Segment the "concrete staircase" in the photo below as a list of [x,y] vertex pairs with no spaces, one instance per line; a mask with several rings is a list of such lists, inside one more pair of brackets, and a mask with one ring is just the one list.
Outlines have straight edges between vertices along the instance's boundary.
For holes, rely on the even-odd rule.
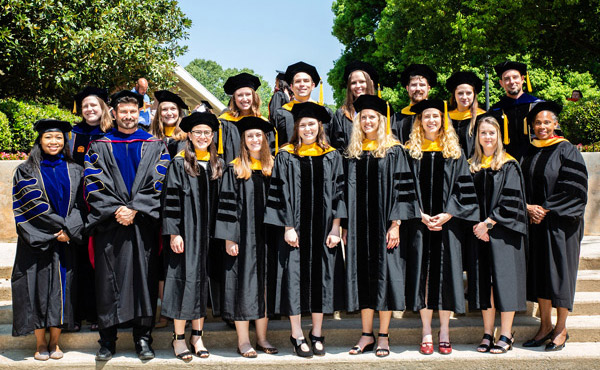
[[[341,318],[327,317],[324,324],[324,332],[328,354],[322,358],[302,359],[294,356],[289,341],[289,322],[285,320],[271,322],[269,326],[269,340],[282,351],[278,356],[259,354],[258,359],[244,359],[235,353],[237,342],[235,331],[230,329],[222,322],[209,316],[205,325],[204,342],[212,355],[207,359],[194,358],[188,365],[174,358],[170,349],[172,327],[153,331],[154,347],[157,352],[157,358],[143,364],[135,355],[130,331],[120,331],[116,357],[106,364],[95,364],[94,355],[98,347],[98,333],[89,331],[86,324],[79,333],[65,333],[61,335],[61,348],[66,351],[64,359],[42,363],[32,359],[35,343],[33,335],[15,338],[11,336],[12,309],[10,279],[15,250],[15,243],[0,243],[0,368],[31,368],[35,366],[86,368],[163,368],[167,366],[173,368],[203,367],[252,369],[257,368],[287,368],[302,365],[326,369],[376,368],[380,369],[419,368],[472,369],[479,368],[600,368],[600,237],[585,237],[582,247],[574,310],[567,322],[570,338],[565,350],[554,353],[545,353],[542,348],[524,349],[519,344],[535,335],[539,324],[536,305],[530,303],[528,312],[519,314],[515,318],[514,329],[517,344],[513,350],[505,355],[480,354],[474,350],[482,335],[482,322],[479,312],[453,316],[451,323],[451,335],[454,351],[449,357],[436,353],[430,357],[418,354],[418,344],[420,340],[420,320],[418,315],[408,312],[404,313],[401,319],[392,320],[390,331],[391,356],[379,360],[373,353],[350,357],[347,352],[356,342],[360,334],[360,315],[342,313]],[[303,323],[306,336],[310,328],[310,320],[306,319]],[[434,327],[440,325],[435,319]]]

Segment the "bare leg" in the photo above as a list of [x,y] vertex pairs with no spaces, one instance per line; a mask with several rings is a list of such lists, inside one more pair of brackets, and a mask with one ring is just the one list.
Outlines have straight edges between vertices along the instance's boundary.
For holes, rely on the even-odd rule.
[[[374,310],[370,309],[362,309],[361,311],[362,333],[373,333],[373,324]],[[374,338],[370,337],[361,336],[356,346],[360,347],[362,349],[367,345],[374,342]],[[351,354],[358,354],[358,350],[352,349],[348,352]]]
[[433,310],[425,308],[419,311],[422,323],[422,343],[433,342],[432,333],[432,327],[431,327],[433,315]]
[[[490,299],[491,307],[488,309],[482,311],[483,324],[484,328],[484,334],[488,334],[493,336],[495,320],[495,315],[496,311],[494,301],[493,294],[493,290],[492,288]],[[490,340],[486,339],[482,339],[480,345],[484,345],[488,346],[492,344]]]
[[[174,351],[175,355],[185,352],[187,350],[189,350],[186,343],[185,339],[182,339],[178,340],[174,340],[173,343]],[[185,335],[185,330],[186,320],[180,320],[174,319],[174,333],[178,335]]]
[[[192,335],[190,341],[192,345],[196,351],[206,350],[206,348],[203,343],[202,337],[200,336]],[[204,318],[199,318],[201,319],[195,319],[191,321],[192,323],[192,329],[195,330],[202,330],[203,328]]]
[[50,341],[48,347],[48,348],[50,352],[62,352],[58,345],[59,338],[61,333],[61,328],[55,327],[50,327]]
[[568,315],[568,309],[561,307],[557,307],[557,321],[552,342],[560,345],[566,341],[567,331],[566,326],[566,322]]
[[[304,339],[304,337],[301,326],[301,315],[291,315],[293,316],[289,316],[291,327],[291,333],[292,337],[299,340]],[[309,348],[308,344],[302,344],[300,348],[303,352],[309,351],[310,348]]]
[[45,335],[46,331],[45,327],[44,329],[35,329],[34,334],[35,332],[36,342],[36,351],[40,353],[47,353],[48,351],[48,346]]
[[[322,336],[322,330],[323,314],[321,313],[312,313],[312,335],[319,337]],[[324,348],[322,343],[318,341],[315,345],[315,348],[320,351]]]
[[551,314],[552,308],[551,301],[546,299],[542,299],[538,298],[538,301],[541,321],[539,330],[534,338],[535,340],[539,340],[545,336],[552,331],[552,325]]
[[265,348],[272,348],[272,345],[268,342],[267,337],[268,321],[269,321],[267,317],[266,317],[259,319],[255,320],[255,326],[257,341],[257,343],[261,346]]
[[[379,314],[380,323],[379,332],[381,334],[389,334],[389,326],[391,319],[392,315],[392,311],[380,311]],[[379,350],[389,350],[389,337],[378,337],[377,354],[384,352]]]
[[235,321],[235,325],[238,339],[238,347],[241,352],[245,353],[253,349],[250,343],[249,334],[249,321]]
[[449,325],[451,313],[451,311],[443,310],[439,310],[440,326],[440,331],[439,338],[440,342],[450,342],[449,331]]

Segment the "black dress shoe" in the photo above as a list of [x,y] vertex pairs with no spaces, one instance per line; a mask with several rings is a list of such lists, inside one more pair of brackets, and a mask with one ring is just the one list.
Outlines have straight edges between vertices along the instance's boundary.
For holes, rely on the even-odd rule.
[[562,344],[558,345],[553,341],[552,341],[545,346],[545,351],[558,351],[562,350],[565,346],[566,343],[569,338],[569,336],[567,333],[565,340]]
[[139,339],[139,340],[135,342],[135,348],[139,359],[143,361],[146,360],[150,360],[155,358],[155,354],[154,351],[151,346],[149,341],[145,339]]
[[112,357],[115,352],[114,348],[114,344],[111,350],[110,345],[102,344],[99,350],[97,351],[95,359],[97,361],[109,361]]
[[540,339],[539,340],[535,340],[535,338],[533,338],[523,343],[523,347],[538,347],[542,346],[545,342],[551,339],[554,334],[554,329],[547,334],[547,335]]

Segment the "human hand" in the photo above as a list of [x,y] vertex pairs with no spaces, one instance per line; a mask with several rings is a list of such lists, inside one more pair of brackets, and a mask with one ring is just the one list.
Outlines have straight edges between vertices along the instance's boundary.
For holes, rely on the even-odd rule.
[[179,235],[171,235],[170,238],[170,244],[171,248],[174,253],[179,254],[184,252],[184,243],[183,238]]
[[395,222],[394,221],[388,230],[386,236],[387,249],[392,249],[398,246],[400,241],[399,232],[400,226]]
[[295,247],[299,247],[299,243],[298,236],[294,228],[292,227],[286,227],[285,233],[284,235],[284,239],[290,246]]
[[226,244],[225,249],[226,247],[226,253],[230,255],[231,256],[237,256],[239,253],[239,248],[238,244],[232,241],[228,240],[226,240]]
[[339,235],[339,226],[337,227],[334,226],[332,230],[330,232],[326,240],[326,244],[328,248],[333,248],[337,246],[341,240],[340,236]]

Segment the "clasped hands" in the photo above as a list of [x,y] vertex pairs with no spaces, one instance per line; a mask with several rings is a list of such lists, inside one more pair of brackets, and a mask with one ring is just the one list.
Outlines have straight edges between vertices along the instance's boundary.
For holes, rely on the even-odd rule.
[[68,243],[70,240],[70,239],[68,235],[64,230],[61,230],[57,233],[53,235],[56,237],[57,241],[62,242]]
[[549,210],[545,209],[542,207],[538,205],[533,205],[527,204],[527,210],[529,218],[531,223],[535,224],[539,224],[542,222]]
[[421,220],[424,225],[431,231],[442,231],[442,226],[452,218],[452,215],[448,213],[442,213],[432,216],[426,214],[422,212],[421,215]]
[[115,217],[117,222],[120,224],[124,226],[128,226],[132,224],[137,213],[137,211],[135,210],[130,209],[125,206],[120,206],[115,212]]

